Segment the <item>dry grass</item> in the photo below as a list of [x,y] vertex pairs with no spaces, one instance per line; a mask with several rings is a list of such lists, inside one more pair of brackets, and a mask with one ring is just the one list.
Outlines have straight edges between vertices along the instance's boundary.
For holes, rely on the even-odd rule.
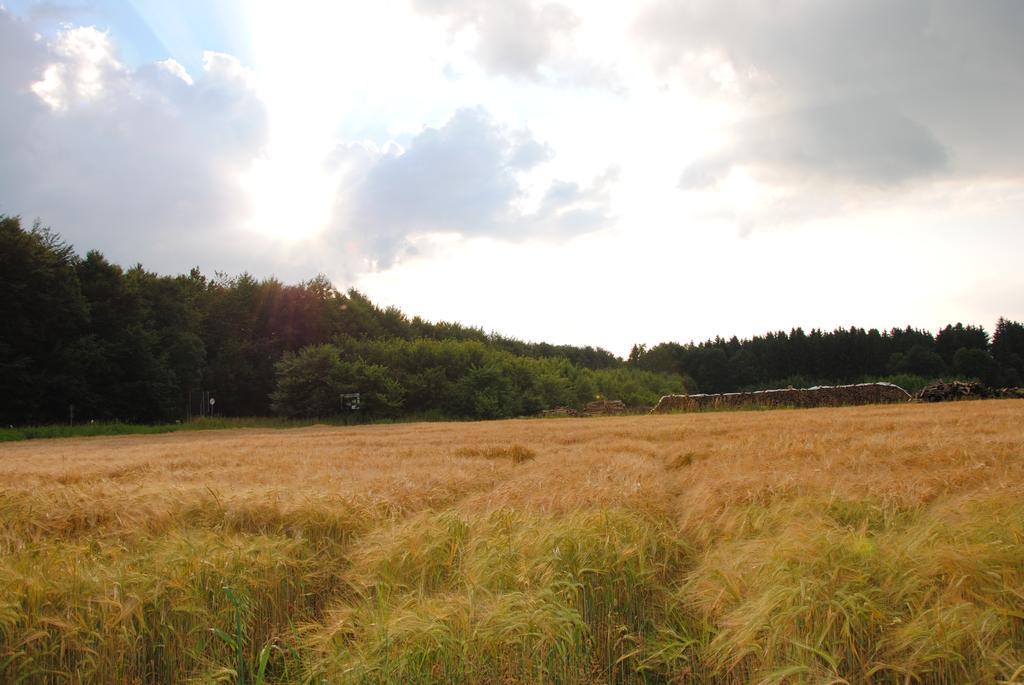
[[321,682],[649,682],[1024,683],[1024,404],[1012,400],[970,403],[537,421],[224,431],[0,444],[0,680],[7,682]]

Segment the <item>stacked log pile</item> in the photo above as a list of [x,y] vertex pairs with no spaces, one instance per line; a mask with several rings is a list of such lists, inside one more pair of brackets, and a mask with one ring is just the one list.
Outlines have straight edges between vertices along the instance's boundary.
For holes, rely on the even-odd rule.
[[833,386],[819,386],[808,388],[792,388],[745,392],[715,394],[669,395],[663,397],[650,413],[665,413],[675,411],[698,411],[708,409],[750,407],[809,407],[858,405],[880,403],[907,402],[913,398],[908,393],[897,385],[886,383],[864,383],[860,384]]
[[988,390],[982,383],[953,381],[948,383],[943,381],[925,387],[917,394],[917,399],[928,402],[951,401],[965,399],[980,399],[988,396]]
[[917,396],[918,400],[930,402],[962,400],[966,399],[1015,398],[1024,398],[1024,389],[1018,388],[990,388],[980,382],[966,382],[956,381],[948,382],[940,381],[922,389]]
[[625,404],[620,400],[596,400],[586,404],[583,411],[583,415],[588,416],[623,414],[626,410]]
[[585,415],[581,411],[571,407],[562,406],[549,409],[543,410],[541,414],[544,417],[556,417],[560,416],[579,417]]

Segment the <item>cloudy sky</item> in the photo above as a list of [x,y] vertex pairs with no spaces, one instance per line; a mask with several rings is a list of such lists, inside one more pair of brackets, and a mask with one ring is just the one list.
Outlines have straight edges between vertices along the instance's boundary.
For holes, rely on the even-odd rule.
[[297,281],[323,271],[341,288],[358,287],[376,301],[433,319],[455,320],[526,339],[600,345],[624,355],[632,344],[809,327],[914,325],[932,329],[957,319],[992,327],[998,315],[1024,320],[1024,6],[1019,0],[858,0],[854,1],[666,0],[632,3],[512,0],[378,0],[367,2],[0,0],[0,211],[47,223],[82,251],[97,248],[114,261],[174,273],[201,268]]

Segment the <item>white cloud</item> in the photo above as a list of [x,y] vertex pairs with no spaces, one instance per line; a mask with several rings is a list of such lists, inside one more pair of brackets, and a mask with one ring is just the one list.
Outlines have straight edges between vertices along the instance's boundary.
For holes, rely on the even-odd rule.
[[105,73],[119,70],[122,66],[116,61],[108,35],[92,27],[77,27],[62,32],[51,48],[54,56],[60,60],[48,65],[41,80],[32,84],[30,89],[54,110],[66,110],[73,102],[95,99],[102,93]]
[[183,65],[172,58],[169,58],[155,63],[160,67],[180,79],[185,83],[190,86],[194,85],[194,81]]
[[[505,0],[501,2],[486,0],[413,0],[413,8],[425,16],[440,18],[447,22],[453,43],[468,44],[475,60],[486,72],[510,78],[548,84],[561,88],[594,88],[622,92],[622,82],[616,70],[604,61],[582,53],[575,41],[583,19],[565,3],[528,0]],[[444,68],[448,77],[457,77],[458,71],[450,64]]]
[[50,44],[36,37],[28,26],[0,9],[0,149],[0,211],[40,218],[82,249],[99,248],[118,261],[129,263],[142,259],[155,268],[178,269],[190,261],[218,268],[243,267],[246,248],[231,231],[248,212],[248,200],[235,179],[261,152],[266,136],[264,107],[255,96],[246,70],[232,56],[207,53],[203,71],[194,81],[177,62],[170,60],[132,70],[120,63],[109,35],[93,27],[67,27]]
[[413,6],[424,14],[448,18],[453,31],[470,28],[476,35],[476,55],[483,66],[490,71],[508,76],[536,79],[540,77],[540,68],[555,52],[557,42],[575,28],[579,20],[566,6],[556,3],[535,5],[528,0],[510,0],[502,2],[490,2],[486,0],[414,0]]
[[459,109],[444,126],[422,130],[405,150],[390,148],[379,150],[369,145],[349,145],[339,149],[335,163],[346,168],[348,181],[339,194],[337,227],[342,241],[359,245],[358,251],[376,267],[385,269],[410,246],[411,237],[434,233],[452,233],[467,237],[488,236],[511,240],[536,239],[557,240],[602,228],[608,224],[608,192],[615,174],[606,174],[585,187],[573,182],[550,180],[535,208],[528,208],[530,191],[522,176],[550,158],[551,150],[524,130],[510,131],[493,120],[484,109]]

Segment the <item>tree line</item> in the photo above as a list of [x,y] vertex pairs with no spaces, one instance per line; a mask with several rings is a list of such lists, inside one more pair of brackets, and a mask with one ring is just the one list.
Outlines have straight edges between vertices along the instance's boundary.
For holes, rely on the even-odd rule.
[[139,264],[124,269],[93,250],[81,257],[57,234],[37,224],[26,229],[19,218],[0,215],[0,422],[23,425],[75,420],[176,421],[196,412],[201,390],[216,397],[216,413],[231,416],[329,416],[340,412],[340,393],[361,392],[364,416],[373,417],[493,418],[531,414],[550,406],[578,406],[598,397],[621,399],[631,406],[653,405],[662,394],[687,391],[714,392],[892,378],[909,389],[937,377],[977,378],[993,385],[1019,385],[1024,371],[1024,325],[1001,319],[991,337],[980,326],[949,325],[936,334],[912,329],[777,332],[745,340],[717,338],[697,344],[663,343],[650,348],[635,346],[626,361],[601,348],[526,342],[454,323],[410,318],[395,307],[380,308],[357,290],[338,291],[324,275],[291,286],[276,279],[218,273],[209,278],[197,269],[174,276],[155,274]]
[[296,353],[285,353],[277,368],[277,386],[271,396],[274,413],[290,417],[312,417],[336,414],[341,393],[360,393],[361,411],[370,418],[413,416],[424,418],[505,418],[535,414],[544,409],[559,406],[580,406],[599,397],[622,399],[629,407],[653,406],[663,394],[685,392],[684,380],[677,375],[633,369],[620,365],[613,368],[586,368],[559,357],[520,356],[476,340],[448,340],[391,338],[364,340],[342,337],[333,344],[309,346]]
[[[239,416],[327,416],[339,412],[338,387],[367,392],[366,413],[372,416],[424,415],[457,418],[489,418],[530,413],[555,404],[578,404],[601,395],[628,397],[633,404],[652,404],[661,393],[683,391],[683,380],[676,375],[627,368],[621,359],[601,348],[530,343],[454,323],[410,318],[394,307],[380,308],[355,289],[340,293],[323,275],[295,285],[247,274],[206,276],[197,269],[176,276],[158,275],[137,264],[125,270],[94,250],[81,257],[55,233],[39,225],[25,228],[18,217],[0,216],[0,420],[5,425],[75,420],[174,421],[199,411],[200,391],[211,391],[219,414]],[[308,397],[334,396],[321,403],[291,401],[297,391],[289,370],[309,376]],[[308,375],[315,358],[335,360],[339,362],[314,379]]]
[[627,363],[634,368],[660,372],[686,373],[701,391],[712,393],[884,380],[892,381],[913,392],[927,383],[940,378],[978,380],[992,386],[1020,386],[1024,377],[1024,327],[1021,323],[1000,318],[991,337],[983,327],[959,323],[946,325],[937,334],[908,327],[884,331],[854,327],[830,331],[794,329],[789,332],[779,331],[744,339],[720,337],[697,344],[662,343],[649,348],[641,345],[633,346]]

